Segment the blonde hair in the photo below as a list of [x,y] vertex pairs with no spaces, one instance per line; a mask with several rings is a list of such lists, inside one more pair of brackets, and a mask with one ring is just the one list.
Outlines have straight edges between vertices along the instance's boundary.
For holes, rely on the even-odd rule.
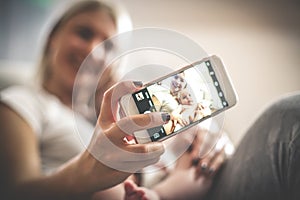
[[106,12],[108,15],[112,20],[115,26],[117,26],[117,16],[113,8],[106,4],[98,0],[87,0],[83,1],[79,1],[74,4],[66,10],[62,16],[55,22],[50,31],[46,39],[46,41],[43,48],[41,57],[40,61],[38,65],[38,77],[39,81],[41,84],[50,77],[50,66],[48,58],[49,54],[49,49],[51,38],[71,19],[75,16],[84,12],[93,11],[97,11]]

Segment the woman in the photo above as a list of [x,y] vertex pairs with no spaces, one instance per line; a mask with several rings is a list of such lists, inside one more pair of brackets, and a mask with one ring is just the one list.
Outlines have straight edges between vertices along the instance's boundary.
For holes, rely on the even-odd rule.
[[[98,118],[95,131],[101,129],[100,133],[96,131],[87,150],[84,149],[73,133],[74,128],[73,115],[71,110],[73,86],[76,74],[82,61],[92,50],[98,44],[116,33],[116,17],[111,8],[97,1],[82,1],[71,7],[58,21],[49,34],[42,57],[41,68],[42,73],[41,84],[36,87],[19,86],[7,89],[1,93],[0,115],[1,121],[0,157],[1,161],[1,198],[8,199],[66,199],[87,198],[92,196],[97,192],[117,185],[126,179],[131,173],[118,171],[105,165],[97,160],[90,151],[99,156],[107,157],[113,161],[127,165],[127,157],[118,155],[118,152],[111,152],[101,146],[107,146],[107,140],[121,149],[133,153],[145,153],[149,155],[140,160],[133,160],[128,166],[133,172],[157,161],[164,150],[162,144],[156,143],[141,145],[128,145],[121,141],[127,135],[121,129],[121,125],[133,121],[140,126],[148,127],[162,125],[169,118],[166,114],[156,113],[145,115],[139,115],[123,119],[116,123],[111,110],[112,94],[116,88],[120,92],[116,95],[121,97],[124,93],[133,92],[143,84],[139,82],[127,82],[118,84],[107,90],[112,84],[112,73],[108,76],[101,86],[106,93],[104,94],[101,111]],[[89,131],[94,128],[83,119],[81,119]]]

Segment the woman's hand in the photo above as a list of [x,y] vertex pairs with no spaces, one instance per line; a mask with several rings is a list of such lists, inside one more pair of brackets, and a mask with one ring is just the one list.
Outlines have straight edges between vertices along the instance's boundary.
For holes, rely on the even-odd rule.
[[[164,148],[162,143],[155,142],[146,144],[129,144],[124,142],[124,138],[129,135],[131,135],[136,131],[147,129],[163,125],[169,117],[164,113],[153,113],[129,116],[116,121],[117,106],[120,98],[126,94],[131,93],[139,89],[142,84],[138,83],[135,84],[130,81],[118,83],[108,90],[104,95],[103,102],[93,137],[87,151],[82,155],[78,169],[78,181],[82,182],[76,188],[81,191],[88,191],[93,192],[105,189],[113,186],[125,180],[131,174],[149,165],[156,163],[164,152]],[[82,183],[83,179],[87,184],[83,185]]]

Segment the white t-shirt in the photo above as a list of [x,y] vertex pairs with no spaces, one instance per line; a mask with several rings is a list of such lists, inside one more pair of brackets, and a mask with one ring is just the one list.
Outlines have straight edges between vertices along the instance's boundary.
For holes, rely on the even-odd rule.
[[23,118],[32,128],[36,134],[39,144],[41,158],[42,170],[45,174],[48,174],[76,155],[83,151],[86,145],[90,139],[93,132],[93,126],[82,117],[74,114],[72,110],[60,102],[59,99],[40,88],[34,88],[27,86],[13,86],[0,92],[0,101],[6,104]]

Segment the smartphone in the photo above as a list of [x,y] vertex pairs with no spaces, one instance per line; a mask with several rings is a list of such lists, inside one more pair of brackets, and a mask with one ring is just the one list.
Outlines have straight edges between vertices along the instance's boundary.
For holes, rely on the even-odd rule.
[[213,55],[184,67],[167,75],[145,84],[141,90],[124,96],[119,100],[121,116],[125,116],[153,112],[168,112],[171,117],[170,121],[166,124],[162,126],[140,131],[134,132],[134,139],[136,143],[146,143],[156,141],[162,141],[175,135],[193,126],[234,106],[237,102],[237,95],[230,78],[222,61],[218,56]]

